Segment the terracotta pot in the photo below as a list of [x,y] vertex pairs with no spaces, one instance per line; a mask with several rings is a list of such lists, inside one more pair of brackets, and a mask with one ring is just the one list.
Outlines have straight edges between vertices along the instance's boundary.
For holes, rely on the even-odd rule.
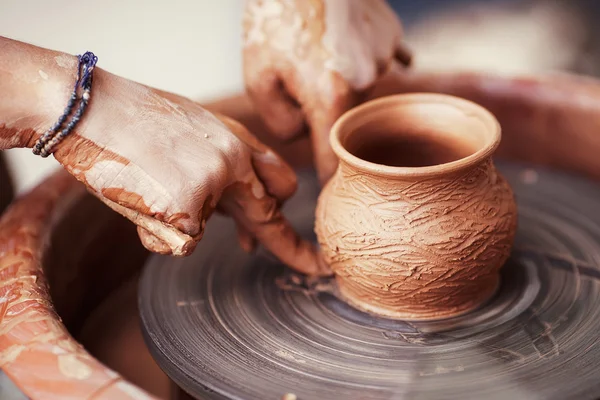
[[410,319],[430,319],[454,316],[476,308],[492,296],[499,285],[499,270],[509,256],[516,228],[516,206],[511,188],[494,167],[491,157],[500,142],[500,126],[491,113],[475,103],[452,96],[437,94],[407,94],[386,97],[364,104],[343,115],[332,128],[331,144],[340,161],[337,172],[324,189],[318,201],[316,231],[327,260],[335,273],[341,294],[358,308],[393,318]]

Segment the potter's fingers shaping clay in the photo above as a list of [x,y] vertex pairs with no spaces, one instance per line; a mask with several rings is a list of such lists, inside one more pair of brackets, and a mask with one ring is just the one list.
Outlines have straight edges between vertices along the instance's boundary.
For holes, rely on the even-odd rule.
[[259,113],[272,133],[279,138],[285,140],[292,139],[302,132],[304,127],[304,115],[302,110],[298,103],[291,97],[282,80],[274,72],[269,72],[258,74],[252,74],[246,71],[246,85],[248,94],[252,99]]
[[310,275],[326,275],[330,273],[329,269],[321,260],[316,248],[313,244],[303,240],[297,235],[289,223],[282,214],[278,207],[278,202],[272,197],[265,194],[259,194],[257,188],[261,185],[256,176],[255,181],[248,183],[238,183],[231,186],[224,192],[220,202],[220,207],[229,215],[234,218],[239,225],[253,236],[267,249],[287,265],[302,273]]
[[329,138],[331,129],[336,120],[344,113],[358,103],[360,95],[350,88],[348,84],[338,74],[332,74],[329,80],[329,84],[331,92],[327,97],[325,93],[320,97],[323,99],[329,99],[324,103],[320,101],[315,104],[307,113],[311,129],[311,139],[313,150],[315,164],[321,184],[326,183],[336,170],[338,162],[337,157],[334,153],[330,145]]
[[267,152],[254,152],[252,156],[252,163],[255,171],[259,178],[264,184],[268,193],[280,201],[285,201],[295,193],[297,188],[297,177],[292,168],[273,151],[269,149]]
[[311,139],[314,161],[318,174],[319,181],[324,184],[328,181],[335,171],[337,167],[338,161],[329,144],[329,133],[334,121],[337,117],[318,112],[311,118]]

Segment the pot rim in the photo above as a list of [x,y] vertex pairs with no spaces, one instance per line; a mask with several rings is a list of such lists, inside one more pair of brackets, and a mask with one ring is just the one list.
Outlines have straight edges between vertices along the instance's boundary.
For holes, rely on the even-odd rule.
[[[483,106],[469,100],[450,95],[435,93],[409,93],[392,95],[369,101],[346,112],[334,123],[330,135],[330,143],[333,150],[340,160],[363,171],[378,175],[394,177],[429,176],[444,174],[457,171],[477,164],[492,156],[499,145],[501,138],[501,127],[495,116]],[[484,124],[487,131],[486,143],[474,153],[454,161],[434,165],[419,167],[401,167],[379,164],[364,160],[350,153],[342,144],[342,140],[349,132],[346,128],[349,123],[356,123],[356,120],[365,119],[373,110],[388,107],[395,107],[406,103],[439,104],[446,104],[463,111],[470,116],[475,116]]]

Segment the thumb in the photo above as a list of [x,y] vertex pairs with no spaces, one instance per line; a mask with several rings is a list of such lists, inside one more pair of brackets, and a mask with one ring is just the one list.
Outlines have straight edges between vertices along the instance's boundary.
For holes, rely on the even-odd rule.
[[323,86],[333,94],[327,95],[323,94],[316,96],[317,100],[311,103],[307,103],[307,117],[311,130],[311,140],[312,144],[314,161],[320,182],[323,185],[328,181],[335,171],[338,164],[338,160],[330,145],[330,136],[332,127],[339,117],[359,102],[362,96],[354,90],[340,77],[336,74],[332,74],[328,79],[328,84]]
[[290,139],[301,133],[304,126],[304,115],[301,108],[297,103],[290,95],[286,89],[283,82],[276,73],[270,71],[266,71],[255,75],[246,74],[246,89],[256,108],[259,113],[272,134],[282,140]]

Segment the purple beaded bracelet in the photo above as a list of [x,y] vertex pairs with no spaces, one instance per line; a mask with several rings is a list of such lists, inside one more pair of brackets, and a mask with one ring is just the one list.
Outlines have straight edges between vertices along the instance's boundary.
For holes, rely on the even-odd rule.
[[[55,146],[63,140],[71,132],[82,117],[88,105],[91,95],[93,71],[98,59],[92,52],[87,52],[82,55],[78,55],[79,62],[77,79],[67,105],[64,112],[53,126],[39,138],[33,148],[33,153],[47,158],[52,152]],[[65,127],[59,133],[58,131],[65,123],[67,119],[72,113],[77,99],[79,104],[75,113]],[[78,99],[78,86],[82,89],[81,97]]]

